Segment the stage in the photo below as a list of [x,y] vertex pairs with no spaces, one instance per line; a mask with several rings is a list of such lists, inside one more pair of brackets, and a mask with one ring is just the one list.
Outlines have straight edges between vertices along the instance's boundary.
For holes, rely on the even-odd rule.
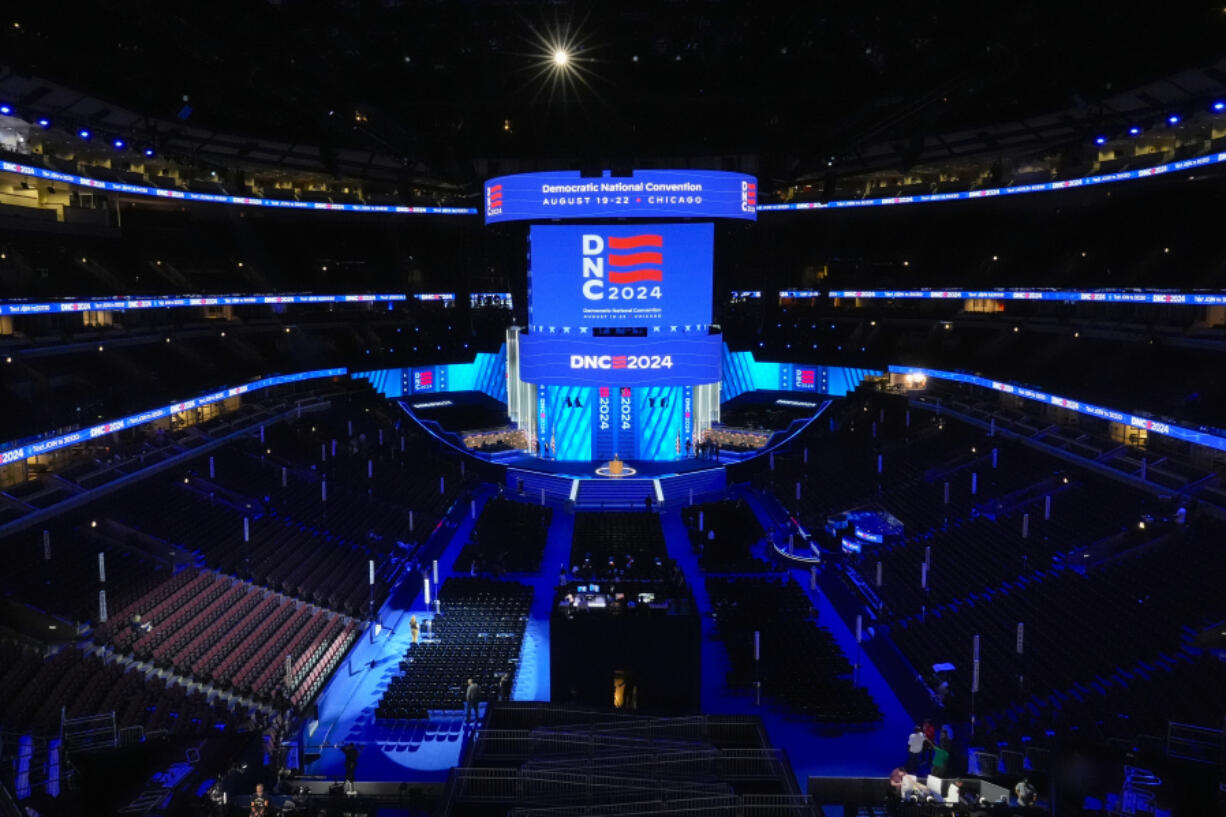
[[577,507],[610,509],[624,507],[645,508],[649,497],[652,504],[660,507],[720,495],[726,490],[726,473],[723,464],[711,459],[693,458],[671,461],[625,460],[626,471],[633,469],[635,473],[616,477],[598,475],[595,470],[606,463],[548,460],[524,454],[516,460],[507,464],[505,491],[540,501],[553,500],[573,503]]
[[[627,479],[632,477],[601,477],[596,474],[596,469],[606,464],[602,461],[566,461],[537,457],[526,452],[519,452],[515,459],[504,460],[505,464],[513,468],[574,479]],[[723,470],[723,462],[707,458],[690,457],[671,461],[623,460],[626,466],[635,470],[634,479],[664,479],[704,471]]]

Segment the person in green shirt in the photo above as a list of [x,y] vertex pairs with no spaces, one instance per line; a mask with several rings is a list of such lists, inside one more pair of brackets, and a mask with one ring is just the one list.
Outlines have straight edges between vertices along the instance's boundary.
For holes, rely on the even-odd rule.
[[939,743],[933,748],[932,769],[932,774],[937,777],[944,778],[948,770],[952,739],[947,725],[940,730]]

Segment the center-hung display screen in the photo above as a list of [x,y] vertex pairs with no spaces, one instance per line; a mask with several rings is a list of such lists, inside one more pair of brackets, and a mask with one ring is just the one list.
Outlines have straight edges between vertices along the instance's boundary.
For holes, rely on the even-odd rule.
[[589,336],[591,328],[643,328],[651,332],[695,331],[710,325],[712,308],[713,227],[711,223],[691,224],[650,224],[621,226],[567,225],[535,225],[530,230],[529,301],[529,324],[534,331],[555,331]]

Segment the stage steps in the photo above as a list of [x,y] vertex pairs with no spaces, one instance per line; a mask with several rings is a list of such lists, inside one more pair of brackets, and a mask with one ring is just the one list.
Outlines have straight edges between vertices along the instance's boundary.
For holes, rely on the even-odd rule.
[[696,471],[652,478],[594,478],[578,479],[568,476],[516,468],[508,468],[506,478],[507,491],[517,496],[522,480],[524,500],[540,502],[543,489],[545,501],[570,502],[581,508],[643,508],[647,497],[651,496],[653,503],[667,507],[689,505],[691,489],[695,503],[723,495],[726,489],[726,470],[721,466]]
[[650,496],[653,503],[656,502],[655,480],[651,479],[622,478],[618,479],[596,480],[592,479],[580,481],[576,504],[576,508],[644,508],[646,499]]
[[570,500],[574,480],[570,477],[511,468],[507,469],[507,490],[514,495],[519,489],[519,485],[522,480],[524,497],[529,500],[540,501],[542,489],[546,500],[565,502]]
[[660,479],[665,505],[671,507],[679,504],[687,506],[690,502],[690,492],[692,488],[694,501],[698,502],[713,495],[722,495],[726,487],[726,472],[723,467],[701,470]]

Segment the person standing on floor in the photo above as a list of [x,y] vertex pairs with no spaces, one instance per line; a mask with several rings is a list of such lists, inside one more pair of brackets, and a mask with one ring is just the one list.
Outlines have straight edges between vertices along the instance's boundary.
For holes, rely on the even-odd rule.
[[930,719],[925,719],[922,726],[925,740],[925,746],[921,760],[925,762],[932,760],[932,753],[936,746],[936,731],[935,726]]
[[510,676],[509,672],[503,672],[499,680],[498,701],[504,701],[510,700],[511,690]]
[[467,684],[465,695],[465,724],[469,723],[470,719],[475,720],[478,718],[479,688],[475,683],[473,679],[469,678]]
[[412,644],[416,645],[419,641],[420,633],[420,626],[415,615],[411,615],[409,623],[409,626]]
[[908,771],[914,774],[918,771],[923,750],[925,746],[925,738],[922,727],[917,724],[907,740],[908,754],[908,759],[906,767]]
[[952,747],[952,738],[947,724],[940,731],[939,742],[933,750],[932,773],[935,777],[944,778],[948,775],[950,754]]
[[345,758],[345,780],[351,789],[356,779],[356,771],[360,749],[359,747],[351,742],[341,747]]

